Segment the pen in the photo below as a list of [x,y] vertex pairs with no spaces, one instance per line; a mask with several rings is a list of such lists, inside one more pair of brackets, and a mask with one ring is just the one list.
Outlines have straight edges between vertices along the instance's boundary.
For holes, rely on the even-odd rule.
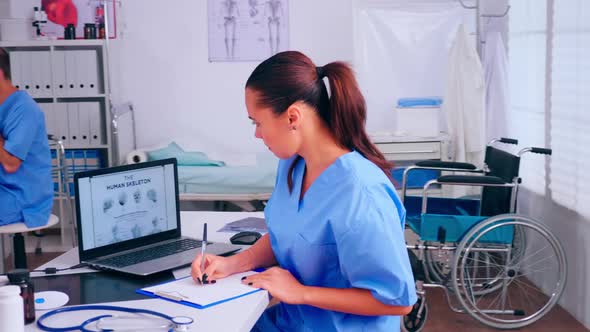
[[[201,273],[203,273],[205,268],[205,257],[207,241],[207,223],[204,223],[203,230],[202,242],[201,251],[201,266],[200,264]],[[202,283],[206,283],[207,276],[204,273],[202,276]]]
[[153,293],[160,297],[176,301],[182,301],[183,299],[183,297],[182,296],[178,296],[164,292],[159,291],[157,291]]

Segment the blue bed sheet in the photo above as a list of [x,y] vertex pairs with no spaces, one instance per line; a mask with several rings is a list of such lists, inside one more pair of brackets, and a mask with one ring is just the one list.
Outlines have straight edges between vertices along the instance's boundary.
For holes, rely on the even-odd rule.
[[268,163],[263,165],[251,166],[179,166],[179,187],[180,193],[195,194],[246,194],[271,193],[274,189],[277,163]]

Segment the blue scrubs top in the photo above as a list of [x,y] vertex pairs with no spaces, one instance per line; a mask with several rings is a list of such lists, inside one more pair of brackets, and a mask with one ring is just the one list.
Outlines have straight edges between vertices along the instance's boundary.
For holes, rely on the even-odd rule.
[[53,185],[51,173],[51,156],[46,131],[44,115],[34,100],[25,91],[16,91],[7,98],[0,106],[0,134],[5,140],[4,149],[23,162],[15,173],[9,174],[0,166],[0,225],[23,222],[29,227],[41,226],[47,224],[53,203]]
[[[293,192],[289,193],[287,182],[288,169],[295,158],[280,161],[275,189],[265,209],[265,215],[269,230],[271,245],[279,266],[290,271],[303,285],[336,288],[360,288],[369,290],[376,299],[388,305],[407,306],[413,305],[416,300],[415,286],[403,235],[405,211],[391,182],[379,168],[354,150],[340,157],[319,176],[304,195],[303,200],[299,200],[306,161],[300,158],[293,171]],[[362,316],[331,311],[305,305],[290,305],[282,303],[265,312],[253,330],[268,331],[284,330],[295,331],[400,331],[400,316]]]

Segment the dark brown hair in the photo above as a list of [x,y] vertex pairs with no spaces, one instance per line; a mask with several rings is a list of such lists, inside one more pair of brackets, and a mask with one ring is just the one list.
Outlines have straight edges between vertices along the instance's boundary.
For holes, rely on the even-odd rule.
[[[392,181],[391,170],[393,164],[385,159],[382,154],[370,140],[365,130],[366,114],[366,105],[351,68],[343,62],[332,62],[322,67],[318,67],[305,55],[296,51],[285,51],[277,54],[259,64],[247,80],[246,87],[256,91],[259,97],[258,104],[263,107],[270,107],[277,116],[286,111],[289,106],[298,101],[302,101],[316,109],[320,117],[326,124],[341,147],[355,150],[382,169],[388,178]],[[289,169],[288,178],[289,189],[292,190],[292,173],[294,166],[300,157],[298,156]],[[322,77],[327,77],[331,92],[330,98]]]
[[10,79],[11,79],[10,66],[10,60],[8,52],[7,52],[2,48],[0,48],[0,69],[4,74],[5,78]]

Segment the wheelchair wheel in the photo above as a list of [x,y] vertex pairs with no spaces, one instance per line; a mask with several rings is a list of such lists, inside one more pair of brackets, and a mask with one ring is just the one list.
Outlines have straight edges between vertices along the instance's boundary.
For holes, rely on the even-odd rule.
[[[495,266],[501,263],[502,258],[493,253],[479,252],[477,253],[470,253],[471,257],[467,260],[472,266],[468,267],[472,270],[479,270],[479,273],[485,275],[487,282],[482,288],[472,290],[475,295],[481,295],[493,292],[497,290],[501,287],[501,278],[494,278],[499,275]],[[452,276],[451,267],[453,263],[454,252],[449,250],[427,250],[424,254],[425,263],[428,269],[430,279],[435,283],[439,284],[446,285],[449,292],[454,292],[454,288],[451,279]],[[522,257],[523,248],[526,244],[526,238],[520,227],[514,226],[514,238],[511,256],[511,262],[518,262]]]
[[513,214],[504,214],[489,218],[477,224],[465,236],[457,248],[452,271],[452,280],[458,300],[466,311],[476,319],[486,325],[500,329],[513,329],[529,325],[541,318],[554,307],[564,290],[566,279],[566,258],[561,245],[557,239],[545,226],[530,218]]
[[453,252],[446,250],[424,250],[424,258],[429,275],[430,279],[434,282],[440,284],[444,284],[449,280],[451,276],[450,265],[452,261]]
[[402,331],[407,332],[418,332],[422,330],[427,319],[428,309],[427,305],[422,296],[418,296],[417,302],[414,305],[411,312],[407,315],[402,318]]
[[[465,260],[471,264],[467,270],[474,271],[478,271],[480,279],[485,278],[485,284],[482,284],[482,287],[473,288],[473,295],[485,295],[499,290],[502,286],[503,277],[498,273],[499,271],[498,266],[505,266],[507,265],[505,261],[508,255],[499,255],[493,252],[479,252],[477,253],[471,253],[471,256]],[[522,260],[526,247],[526,234],[523,228],[517,225],[513,226],[514,231],[510,254],[509,258],[512,265],[516,265]]]

